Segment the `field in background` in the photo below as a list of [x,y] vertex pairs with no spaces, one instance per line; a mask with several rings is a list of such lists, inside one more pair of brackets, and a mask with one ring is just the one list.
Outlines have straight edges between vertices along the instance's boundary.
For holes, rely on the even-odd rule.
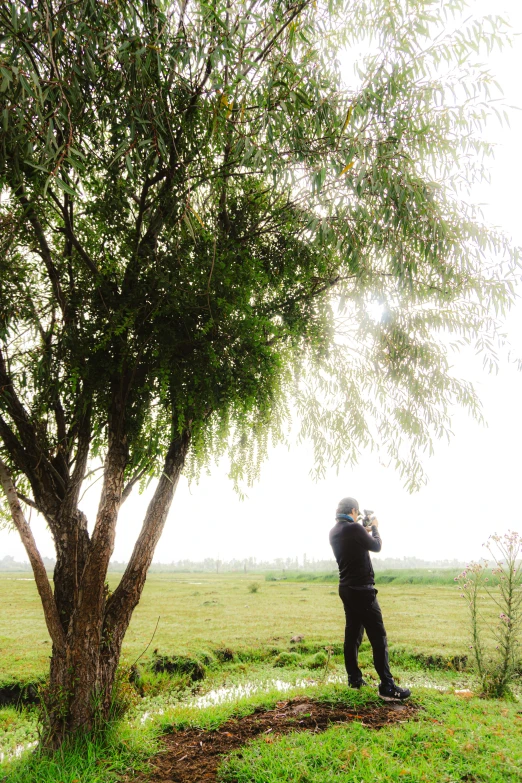
[[[377,586],[391,583],[396,584],[439,585],[454,586],[454,577],[459,572],[459,568],[453,569],[435,568],[431,569],[421,568],[402,568],[398,569],[391,569],[375,570],[375,582]],[[270,581],[310,582],[338,584],[338,571],[325,572],[283,571],[268,571],[265,575],[265,580]],[[491,583],[496,583],[496,578],[489,571]]]
[[[264,575],[153,574],[148,578],[142,600],[136,610],[124,644],[124,654],[130,664],[142,653],[151,639],[159,617],[159,625],[145,660],[155,648],[162,654],[194,653],[207,649],[230,648],[234,651],[268,648],[289,649],[290,637],[301,633],[310,644],[342,643],[344,618],[336,584],[312,582],[265,581]],[[414,652],[448,655],[463,654],[468,646],[466,608],[455,585],[397,584],[393,582],[379,586],[379,599],[384,615],[391,646],[403,646]],[[0,574],[0,681],[16,680],[28,681],[47,672],[51,648],[34,581],[24,574]],[[118,574],[109,578],[111,589],[117,584]],[[258,592],[249,592],[253,582],[259,585]]]

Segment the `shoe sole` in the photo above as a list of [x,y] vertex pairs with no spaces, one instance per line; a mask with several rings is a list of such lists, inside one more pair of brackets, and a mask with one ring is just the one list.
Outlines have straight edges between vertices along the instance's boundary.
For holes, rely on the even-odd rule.
[[385,696],[379,693],[379,697],[383,700],[389,702],[403,702],[409,698],[410,698],[410,696],[402,697],[404,698],[397,697]]

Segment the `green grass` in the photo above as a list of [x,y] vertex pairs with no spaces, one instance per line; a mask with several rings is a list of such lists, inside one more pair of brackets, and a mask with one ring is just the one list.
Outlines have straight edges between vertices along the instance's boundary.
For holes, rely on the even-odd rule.
[[38,752],[28,753],[21,758],[0,765],[0,783],[117,783],[124,774],[132,778],[135,773],[149,770],[150,758],[158,749],[156,734],[152,726],[138,728],[129,724],[121,723],[95,741],[82,738],[63,748],[61,752],[51,755]]
[[38,742],[38,723],[36,710],[32,709],[27,709],[19,710],[12,707],[0,708],[0,759],[15,753],[17,748],[31,746]]
[[267,742],[265,738],[249,743],[227,759],[221,766],[219,778],[224,783],[349,783],[420,783],[424,782],[451,783],[458,781],[480,781],[484,783],[519,783],[522,775],[522,713],[517,706],[473,699],[465,704],[457,698],[423,691],[418,699],[423,708],[418,720],[386,727],[378,731],[364,727],[361,723],[333,727],[322,734],[296,733]]
[[[318,735],[308,734],[277,739],[273,744],[254,742],[223,762],[222,780],[243,783],[312,783],[378,781],[443,781],[449,783],[465,780],[483,783],[518,780],[513,771],[520,762],[520,704],[481,700],[459,701],[451,694],[456,687],[470,686],[470,675],[445,667],[426,670],[422,657],[412,651],[395,649],[393,668],[397,681],[414,687],[414,697],[424,709],[415,723],[408,722],[376,732],[354,724],[333,729]],[[213,689],[256,683],[261,689],[246,697],[232,698],[215,706],[198,707],[190,688],[183,689],[183,677],[177,674],[170,677],[145,671],[143,677],[145,696],[118,727],[97,742],[78,742],[54,757],[28,753],[19,759],[0,765],[1,783],[116,783],[123,775],[134,776],[132,771],[147,770],[147,761],[157,750],[158,733],[191,727],[214,730],[231,718],[250,714],[258,708],[271,709],[282,699],[305,695],[326,702],[366,706],[379,703],[369,647],[364,643],[360,655],[364,675],[375,687],[349,691],[344,684],[324,681],[326,676],[336,675],[344,679],[342,657],[334,654],[327,669],[308,668],[316,656],[299,653],[289,666],[275,667],[277,657],[263,658],[263,651],[249,661],[233,660],[222,664],[216,659],[208,666],[206,679],[196,685],[202,695]],[[10,751],[37,738],[36,710],[0,709],[0,750]],[[283,693],[272,686],[275,678],[293,686]],[[356,757],[347,752],[355,747],[361,751]],[[495,763],[487,764],[488,747]],[[431,690],[419,687],[428,682]]]
[[[291,636],[303,633],[306,643],[318,649],[322,645],[341,643],[343,636],[343,612],[335,584],[320,583],[264,582],[259,575],[260,587],[257,593],[248,592],[254,578],[252,574],[241,575],[155,574],[149,577],[142,600],[135,612],[124,643],[124,655],[131,664],[143,651],[151,639],[159,616],[160,622],[150,650],[156,648],[163,654],[194,654],[201,651],[228,648],[246,655],[249,650],[288,650]],[[466,608],[454,585],[392,584],[379,585],[379,600],[384,614],[390,644],[427,654],[449,655],[464,654],[467,646],[467,625]],[[29,682],[47,673],[51,648],[34,582],[22,574],[0,574],[0,641],[1,681]],[[113,588],[120,576],[111,574],[110,583]]]
[[[413,584],[422,585],[440,585],[453,586],[457,569],[440,568],[428,569],[422,568],[412,569],[388,569],[375,571],[375,585],[381,585],[393,583],[397,585]],[[265,580],[269,582],[277,581],[325,583],[337,584],[338,578],[337,569],[328,572],[276,571],[265,573]],[[490,573],[490,579],[494,584],[496,580]]]

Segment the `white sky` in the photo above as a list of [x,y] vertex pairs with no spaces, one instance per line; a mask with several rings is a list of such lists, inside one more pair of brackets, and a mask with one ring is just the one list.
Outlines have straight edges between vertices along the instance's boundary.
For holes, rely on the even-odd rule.
[[[226,464],[220,465],[191,488],[182,478],[166,526],[154,560],[161,563],[186,558],[200,561],[206,557],[270,559],[295,556],[322,559],[332,556],[327,539],[339,498],[353,494],[362,506],[374,509],[379,517],[383,542],[382,557],[414,556],[425,559],[472,559],[482,556],[482,544],[491,533],[522,529],[519,489],[522,484],[522,374],[505,364],[497,377],[479,373],[480,361],[476,369],[456,364],[456,372],[475,381],[489,427],[478,426],[459,410],[454,413],[452,444],[437,443],[435,456],[425,463],[430,483],[415,495],[407,494],[393,469],[383,467],[376,456],[366,455],[355,469],[344,469],[337,476],[334,471],[317,484],[308,476],[312,463],[311,449],[305,446],[273,449],[256,485],[248,491],[248,499],[240,502],[226,476]],[[490,223],[502,227],[518,244],[522,244],[522,155],[520,149],[522,134],[522,112],[511,112],[511,128],[490,127],[487,137],[499,144],[492,167],[493,183],[476,194]],[[505,102],[522,108],[522,39],[518,40],[513,49],[492,55],[488,60],[504,89]],[[121,512],[113,559],[128,560],[137,536],[148,498],[135,494],[127,501]],[[515,31],[522,33],[522,3],[518,0],[477,0],[469,10],[509,17]],[[0,558],[8,554],[20,560],[28,559],[16,534],[0,530]],[[522,301],[509,317],[508,333],[512,343],[522,357]],[[43,555],[54,556],[51,538],[42,521],[32,518],[35,535]],[[82,504],[92,519],[95,510],[93,489]]]

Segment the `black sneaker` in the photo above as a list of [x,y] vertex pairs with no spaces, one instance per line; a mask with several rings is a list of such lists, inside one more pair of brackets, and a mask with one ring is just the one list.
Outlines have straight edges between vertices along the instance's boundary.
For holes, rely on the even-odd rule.
[[359,689],[362,687],[368,686],[368,683],[362,679],[361,680],[354,682],[349,682],[349,687],[353,689]]
[[403,701],[409,698],[412,692],[408,689],[401,688],[394,684],[385,686],[381,685],[379,687],[379,695],[383,700],[388,701]]

